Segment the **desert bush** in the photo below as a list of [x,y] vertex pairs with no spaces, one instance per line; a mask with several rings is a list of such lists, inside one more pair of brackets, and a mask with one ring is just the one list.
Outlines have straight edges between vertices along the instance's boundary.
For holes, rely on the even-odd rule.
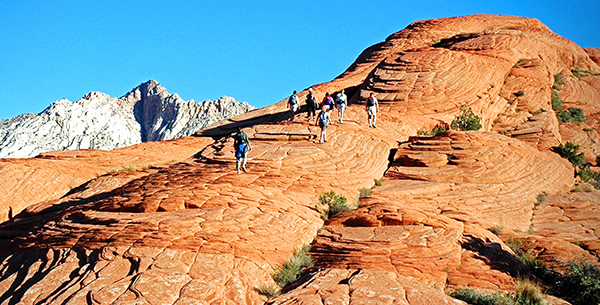
[[514,299],[517,304],[530,305],[542,305],[547,304],[544,294],[540,285],[532,281],[525,279],[520,279],[516,281],[515,290],[515,294]]
[[452,297],[463,301],[469,304],[476,305],[516,305],[515,301],[510,296],[506,295],[493,294],[487,295],[482,294],[475,291],[471,289],[459,289],[449,294]]
[[538,194],[536,198],[536,202],[539,204],[544,202],[546,199],[547,193],[545,192],[541,192],[543,193]]
[[372,191],[370,188],[362,188],[358,191],[360,191],[359,198],[365,198],[370,196]]
[[524,90],[520,90],[515,93],[514,94],[515,96],[520,97],[525,95],[525,91]]
[[570,161],[574,166],[583,167],[587,165],[587,163],[585,160],[584,153],[578,153],[580,146],[568,141],[564,145],[559,143],[559,146],[552,147],[553,151],[557,153],[562,157]]
[[453,120],[451,124],[451,128],[457,130],[479,130],[482,126],[480,117],[474,114],[471,107],[467,109],[464,105],[461,107],[462,113]]
[[558,90],[560,89],[560,85],[564,84],[563,76],[562,73],[560,73],[555,75],[554,76],[554,83],[552,87],[553,89]]
[[274,281],[282,288],[294,282],[299,279],[300,275],[307,269],[313,266],[314,262],[308,254],[310,250],[310,245],[306,244],[294,253],[294,255],[289,260],[285,262],[283,266],[276,267],[273,277]]
[[382,184],[382,182],[383,178],[379,178],[381,179],[374,179],[375,186],[381,186]]
[[551,101],[552,109],[557,112],[562,111],[564,102],[559,98],[557,89],[553,89],[552,92],[551,97]]
[[572,74],[578,78],[579,79],[584,76],[596,76],[600,75],[600,73],[596,73],[582,68],[577,67],[577,68],[571,70]]
[[595,189],[599,189],[600,191],[600,172],[595,172],[586,167],[584,167],[578,171],[578,174],[582,179],[584,181],[591,184]]
[[571,107],[567,109],[571,116],[573,121],[580,122],[588,121],[584,114],[582,109],[581,108]]
[[332,191],[321,193],[320,198],[320,205],[315,206],[317,210],[321,215],[322,220],[326,220],[330,217],[340,212],[343,212],[351,210],[351,207],[347,205],[347,198],[339,195]]
[[488,228],[488,230],[492,233],[496,235],[500,235],[503,231],[504,229],[504,225],[502,223],[498,223],[500,224],[497,224],[492,227]]
[[444,132],[448,129],[446,127],[442,126],[436,126],[430,131],[432,132],[427,132],[426,130],[420,129],[417,131],[417,135],[422,136],[435,136],[440,133]]
[[442,127],[438,126],[435,126],[431,132],[430,134],[433,136],[435,136],[440,133],[444,132],[448,129],[446,127],[440,126]]
[[265,284],[258,287],[257,290],[258,293],[265,296],[269,298],[271,298],[280,294],[281,292],[280,288],[278,285],[272,284]]
[[600,270],[598,267],[586,262],[576,262],[572,261],[567,264],[568,270],[565,274],[561,276],[552,289],[556,292],[558,296],[565,299],[575,305],[592,304],[600,304]]

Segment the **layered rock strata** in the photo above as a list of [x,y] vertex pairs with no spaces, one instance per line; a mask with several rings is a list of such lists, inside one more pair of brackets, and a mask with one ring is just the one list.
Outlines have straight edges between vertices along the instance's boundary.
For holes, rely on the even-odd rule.
[[[29,207],[12,220],[1,225],[0,303],[216,304],[330,304],[341,303],[414,304],[462,304],[446,295],[446,290],[464,286],[502,293],[511,291],[517,278],[528,271],[505,241],[511,238],[521,239],[526,249],[548,263],[581,258],[597,265],[598,238],[594,232],[600,231],[598,191],[583,194],[570,192],[575,184],[575,167],[551,151],[550,146],[576,140],[590,159],[599,140],[593,120],[585,124],[590,142],[583,142],[575,123],[559,124],[550,101],[558,73],[568,78],[557,92],[566,104],[579,102],[587,118],[598,117],[599,67],[582,48],[555,34],[536,19],[502,16],[478,15],[416,22],[383,42],[365,50],[351,67],[332,82],[313,86],[317,98],[343,88],[352,98],[343,124],[335,122],[328,129],[328,142],[318,145],[318,128],[300,116],[295,122],[281,122],[289,118],[285,101],[207,127],[197,134],[219,138],[193,157],[165,167],[99,177],[62,198]],[[257,293],[262,286],[274,285],[271,272],[292,256],[295,250],[311,240],[315,266],[271,300]],[[482,119],[483,131],[449,131],[433,137],[416,137],[417,132],[451,124],[463,107],[470,107]],[[332,190],[358,203],[358,209],[336,214],[323,224],[316,207],[320,193]],[[248,173],[236,174],[231,132],[244,126],[254,149],[249,154]],[[373,91],[382,104],[376,128],[368,128],[363,98]],[[581,77],[574,74],[577,68],[591,72]]]

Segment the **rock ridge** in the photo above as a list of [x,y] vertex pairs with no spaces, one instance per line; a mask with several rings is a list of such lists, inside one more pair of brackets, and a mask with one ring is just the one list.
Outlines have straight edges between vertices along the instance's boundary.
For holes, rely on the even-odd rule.
[[124,96],[118,99],[101,92],[90,92],[74,103],[64,98],[54,102],[39,114],[27,114],[0,121],[0,158],[22,158],[33,157],[42,152],[65,150],[90,149],[98,149],[109,150],[149,141],[168,140],[190,135],[206,126],[223,119],[241,114],[253,109],[247,102],[239,103],[233,98],[225,96],[213,101],[208,100],[203,102],[185,101],[176,94],[171,94],[156,81],[151,80],[140,85]]

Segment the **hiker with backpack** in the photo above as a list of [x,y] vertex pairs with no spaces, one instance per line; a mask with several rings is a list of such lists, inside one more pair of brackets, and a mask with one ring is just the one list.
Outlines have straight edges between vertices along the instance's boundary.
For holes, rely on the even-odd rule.
[[323,144],[321,143],[327,142],[326,130],[329,124],[330,118],[329,112],[328,111],[326,107],[323,107],[319,113],[316,120],[316,125],[320,127],[321,129],[320,139],[319,143]]
[[344,92],[343,88],[336,96],[336,106],[338,110],[338,115],[340,124],[341,123],[343,123],[343,115],[347,105],[347,97]]
[[325,109],[329,115],[333,109],[334,105],[334,102],[332,97],[331,97],[329,92],[326,92],[326,95],[323,100],[320,106],[321,109]]
[[297,95],[297,92],[294,90],[292,95],[289,97],[288,102],[288,106],[290,110],[290,114],[291,116],[290,120],[293,121],[294,121],[295,117],[295,113],[298,109],[299,101],[299,99]]
[[247,134],[243,131],[241,127],[238,127],[237,133],[234,136],[234,144],[236,160],[236,168],[239,175],[241,173],[240,169],[246,172],[247,153],[252,150]]
[[376,118],[377,114],[379,111],[379,107],[378,102],[373,93],[372,91],[366,101],[366,110],[368,115],[368,119],[369,127],[377,128],[376,127]]
[[310,121],[314,117],[316,118],[317,101],[313,94],[313,90],[314,89],[310,88],[308,90],[308,94],[306,98],[307,112],[307,116],[306,118]]

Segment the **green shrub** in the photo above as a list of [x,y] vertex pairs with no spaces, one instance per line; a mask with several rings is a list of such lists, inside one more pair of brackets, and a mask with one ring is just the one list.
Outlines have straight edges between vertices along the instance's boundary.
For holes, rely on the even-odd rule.
[[584,114],[582,109],[574,107],[571,107],[567,109],[569,112],[571,116],[573,121],[582,122],[587,121],[587,119]]
[[543,193],[538,194],[536,198],[536,202],[539,204],[544,202],[546,199],[547,193],[545,192],[541,192]]
[[582,168],[578,171],[578,174],[582,179],[584,181],[591,184],[595,189],[599,189],[600,191],[600,172],[595,172],[586,167]]
[[453,120],[451,124],[451,128],[457,130],[479,130],[482,126],[480,117],[474,114],[471,107],[467,109],[464,105],[461,107],[462,113]]
[[459,289],[449,294],[452,297],[463,301],[469,304],[476,305],[516,305],[515,301],[510,296],[506,295],[493,294],[489,295],[484,295],[475,291],[471,289]]
[[557,113],[557,117],[560,123],[564,123],[573,121],[578,122],[582,122],[587,121],[587,119],[584,114],[582,109],[574,107],[571,107],[566,110],[568,111],[560,110]]
[[515,96],[520,97],[525,95],[525,91],[524,90],[520,90],[515,93],[514,94]]
[[557,116],[559,123],[567,123],[573,120],[569,112],[562,110],[558,112],[557,111]]
[[557,292],[557,296],[561,297],[575,305],[592,304],[600,304],[600,269],[596,266],[590,264],[586,262],[571,262],[567,264],[568,270],[556,283],[553,289]]
[[323,220],[326,220],[333,215],[338,213],[348,211],[352,209],[347,205],[347,198],[343,196],[338,195],[333,191],[322,193],[319,198],[320,200],[320,205],[317,205],[316,210],[320,213]]
[[382,184],[382,182],[383,178],[379,178],[381,179],[374,179],[374,182],[376,186],[381,186]]
[[447,130],[447,128],[443,126],[435,126],[430,133],[422,129],[420,129],[417,131],[417,135],[422,136],[429,136],[427,135],[435,136],[438,134]]
[[433,136],[436,136],[438,134],[446,131],[447,129],[446,127],[440,126],[442,127],[438,126],[435,126],[431,132],[432,137]]
[[597,73],[587,70],[578,67],[576,68],[571,70],[572,74],[578,78],[579,79],[584,76],[589,76],[589,75],[593,76],[597,76],[600,75],[600,73]]
[[294,255],[289,260],[285,262],[283,266],[277,267],[273,276],[274,281],[282,288],[298,280],[302,273],[307,269],[313,266],[314,262],[308,254],[310,250],[310,245],[306,244],[294,253]]
[[555,111],[562,111],[563,109],[563,104],[564,102],[559,98],[557,89],[553,89],[552,91],[551,98],[552,109]]
[[584,157],[584,153],[578,153],[580,145],[576,145],[571,142],[566,142],[566,145],[561,144],[558,146],[552,147],[553,151],[557,153],[562,157],[570,161],[574,166],[583,167],[587,165]]
[[554,76],[554,83],[552,87],[552,88],[556,90],[560,90],[560,85],[564,84],[563,76],[562,73],[560,73],[555,75]]

